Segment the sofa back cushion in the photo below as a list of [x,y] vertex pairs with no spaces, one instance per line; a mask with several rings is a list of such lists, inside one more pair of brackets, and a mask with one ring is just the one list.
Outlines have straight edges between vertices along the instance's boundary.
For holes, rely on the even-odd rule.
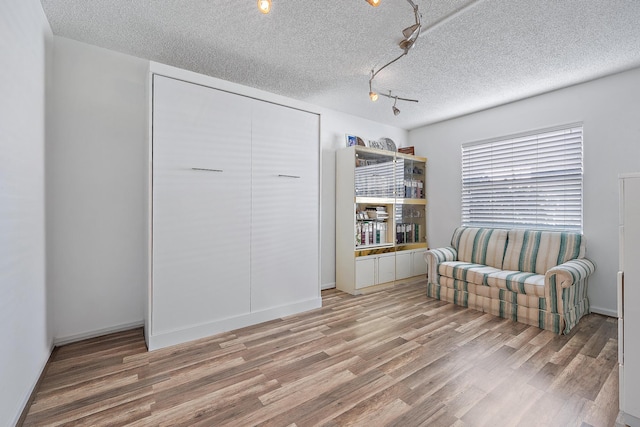
[[469,263],[481,264],[500,269],[502,268],[508,233],[507,230],[487,228],[459,227],[454,232],[452,239],[451,244],[458,252],[458,261],[471,262]]
[[578,233],[541,231],[513,229],[508,231],[508,242],[502,269],[540,274],[545,274],[549,269],[572,259],[585,257],[585,247],[586,243],[584,237]]

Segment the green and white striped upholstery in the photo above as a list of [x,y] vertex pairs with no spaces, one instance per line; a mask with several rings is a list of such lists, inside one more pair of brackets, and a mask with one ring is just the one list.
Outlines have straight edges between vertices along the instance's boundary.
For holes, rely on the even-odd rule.
[[508,242],[502,268],[508,270],[544,274],[551,268],[573,259],[583,258],[585,254],[585,240],[581,234],[575,233],[553,232],[515,229],[508,232]]
[[441,262],[438,267],[438,271],[441,276],[449,277],[455,279],[469,282],[480,285],[488,285],[487,281],[490,275],[492,274],[501,272],[502,270],[480,264],[476,264],[458,261]]
[[560,265],[554,267],[547,271],[546,275],[556,274],[562,287],[566,287],[585,279],[595,271],[596,266],[591,260],[584,258],[580,259],[576,259],[570,260]]
[[424,257],[427,264],[427,276],[429,280],[437,284],[439,280],[438,265],[443,262],[450,261],[455,261],[457,258],[457,252],[454,248],[450,247],[443,247],[445,248],[433,249],[429,250],[425,252]]
[[452,247],[428,250],[425,254],[428,268],[427,295],[439,299],[559,333],[569,333],[582,316],[589,313],[589,303],[587,295],[587,279],[595,270],[595,264],[585,257],[585,239],[581,234],[527,230],[507,230],[465,227],[459,227],[454,231],[451,243]]
[[517,293],[541,297],[545,297],[545,276],[539,274],[515,271],[501,270],[502,271],[490,275],[487,280],[489,286],[508,290]]
[[500,269],[502,268],[503,260],[508,233],[507,230],[486,228],[459,227],[454,232],[451,243],[452,247],[456,249],[458,254],[458,261],[485,265]]

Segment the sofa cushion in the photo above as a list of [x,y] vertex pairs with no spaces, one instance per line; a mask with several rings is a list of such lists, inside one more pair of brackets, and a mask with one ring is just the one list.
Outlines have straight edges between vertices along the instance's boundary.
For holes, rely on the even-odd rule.
[[500,271],[488,275],[487,280],[488,285],[492,287],[504,289],[520,294],[533,295],[539,297],[545,297],[545,276],[541,274],[537,274],[528,272],[512,271]]
[[513,229],[508,231],[508,242],[502,268],[508,270],[541,274],[545,274],[549,269],[572,259],[583,258],[585,254],[585,240],[581,234],[577,233],[538,231],[529,230]]
[[476,264],[481,264],[500,269],[502,268],[508,233],[508,230],[483,228],[459,227],[454,232],[451,243],[458,253],[458,261]]
[[501,272],[501,270],[484,265],[457,261],[451,261],[447,262],[443,262],[439,264],[438,271],[441,276],[447,277],[475,284],[488,286],[487,279],[490,274]]

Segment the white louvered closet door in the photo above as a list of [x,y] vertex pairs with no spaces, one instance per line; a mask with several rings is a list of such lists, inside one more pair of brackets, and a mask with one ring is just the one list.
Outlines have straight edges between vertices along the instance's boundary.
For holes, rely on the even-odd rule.
[[319,221],[319,163],[318,159],[319,115],[263,102],[256,102],[253,109],[252,132],[253,171],[252,184],[252,246],[251,251],[252,265],[251,306],[253,312],[319,297],[318,227]]
[[250,312],[251,115],[251,99],[194,84],[154,75],[153,122],[153,240],[152,334],[159,334],[179,330]]

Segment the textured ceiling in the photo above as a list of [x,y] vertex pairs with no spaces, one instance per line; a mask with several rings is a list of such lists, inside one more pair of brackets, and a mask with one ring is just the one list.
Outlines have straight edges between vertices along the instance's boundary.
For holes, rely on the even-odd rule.
[[397,44],[402,38],[401,30],[414,23],[413,11],[407,0],[383,0],[375,9],[362,0],[274,0],[270,15],[259,14],[254,0],[43,0],[43,7],[55,35],[61,36],[216,77],[406,129],[410,129],[640,66],[640,0],[415,0],[423,17],[423,34],[409,54],[379,73],[374,82],[377,91],[418,99],[419,103],[397,102],[402,114],[394,116],[391,110],[392,101],[382,97],[374,103],[368,99],[368,74],[402,53]]

